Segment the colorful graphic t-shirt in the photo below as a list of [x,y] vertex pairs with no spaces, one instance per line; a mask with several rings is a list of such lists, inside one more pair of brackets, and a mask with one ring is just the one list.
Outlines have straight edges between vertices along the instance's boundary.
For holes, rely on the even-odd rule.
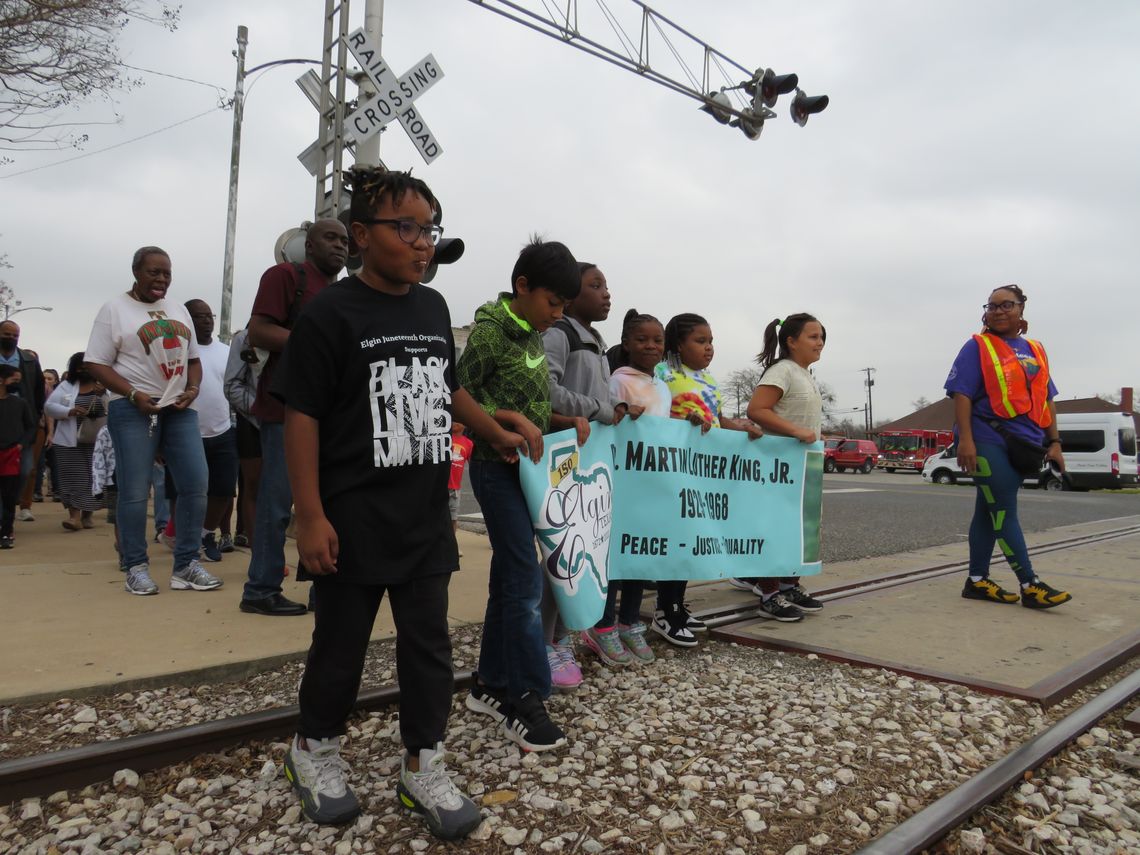
[[657,375],[667,384],[672,398],[671,416],[687,419],[694,412],[713,427],[720,427],[720,415],[722,404],[722,398],[716,379],[706,370],[693,370],[683,365],[675,370],[667,362],[661,362],[656,369]]
[[[1021,415],[1011,419],[999,417],[992,409],[984,384],[977,342],[972,337],[961,349],[953,364],[944,386],[948,396],[960,393],[970,397],[973,403],[971,420],[975,442],[1002,444],[1004,439],[988,425],[988,421],[999,419],[1012,434],[1036,443],[1041,443],[1044,437],[1044,431],[1030,420],[1029,415]],[[1014,351],[1028,378],[1035,376],[1040,367],[1027,341],[1021,336],[1004,340]],[[1053,400],[1058,393],[1051,377],[1048,387],[1048,399]]]
[[453,572],[459,560],[448,508],[448,482],[452,454],[451,413],[455,355],[449,313],[441,294],[423,285],[413,285],[408,295],[395,296],[374,290],[354,276],[323,290],[307,305],[292,331],[270,390],[287,405],[319,422],[319,489],[323,508],[340,541],[337,578],[368,584],[400,584],[414,577]]
[[[170,405],[187,386],[186,371],[188,360],[200,358],[189,313],[182,303],[168,299],[148,303],[136,300],[126,292],[105,303],[97,314],[85,352],[87,362],[110,366],[140,393],[156,399],[159,407]],[[111,400],[123,396],[111,392]]]

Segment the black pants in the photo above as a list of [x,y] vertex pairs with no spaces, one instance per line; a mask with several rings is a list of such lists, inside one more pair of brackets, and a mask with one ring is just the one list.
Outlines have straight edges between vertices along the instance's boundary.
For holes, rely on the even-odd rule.
[[14,475],[0,476],[0,528],[0,536],[9,537],[13,535],[13,526],[19,498],[20,476],[16,474]]
[[360,585],[330,577],[316,577],[312,586],[315,603],[315,626],[299,693],[300,717],[298,732],[304,738],[325,739],[346,733],[346,721],[355,704],[360,685],[369,639],[380,602],[387,591],[397,633],[396,648],[397,674],[400,693],[400,731],[406,749],[414,754],[443,740],[453,692],[453,674],[447,616],[449,574],[438,574],[391,586]]
[[657,606],[659,610],[667,611],[683,604],[685,594],[687,587],[687,581],[657,581]]

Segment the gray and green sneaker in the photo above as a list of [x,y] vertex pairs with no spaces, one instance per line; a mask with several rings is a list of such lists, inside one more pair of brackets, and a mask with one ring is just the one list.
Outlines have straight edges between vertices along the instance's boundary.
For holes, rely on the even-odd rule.
[[592,628],[582,631],[581,638],[585,645],[596,654],[605,663],[612,666],[621,667],[632,665],[634,657],[625,648],[615,626],[608,629],[600,630],[596,628]]
[[655,655],[647,641],[645,635],[647,628],[644,623],[639,622],[631,625],[618,624],[618,634],[621,641],[632,656],[635,663],[646,663],[654,661]]
[[398,798],[405,808],[425,819],[432,834],[441,839],[451,840],[465,837],[482,822],[481,812],[474,802],[456,787],[445,767],[443,743],[437,743],[433,748],[420,750],[419,755],[419,772],[413,772],[408,767],[408,755],[403,756],[400,777],[397,787]]
[[173,571],[171,578],[171,588],[175,590],[186,590],[190,589],[200,591],[214,590],[222,587],[223,581],[205,570],[198,560],[192,560],[185,565]]
[[145,563],[132,566],[126,571],[125,590],[129,593],[139,595],[153,595],[159,593],[159,588],[149,574],[149,566]]
[[295,736],[284,762],[285,775],[300,797],[305,818],[318,824],[337,825],[351,822],[361,811],[360,805],[345,779],[350,766],[340,756],[340,736],[321,740],[306,739],[304,743],[309,748],[302,748],[302,737]]

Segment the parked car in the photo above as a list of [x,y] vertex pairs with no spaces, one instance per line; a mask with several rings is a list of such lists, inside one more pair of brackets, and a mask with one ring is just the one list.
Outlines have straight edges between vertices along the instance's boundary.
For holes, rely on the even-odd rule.
[[[1049,490],[1080,490],[1134,486],[1140,481],[1135,428],[1132,418],[1121,413],[1058,413],[1058,430],[1066,463],[1066,476],[1061,480],[1045,466],[1039,475],[1026,478],[1023,484],[1040,486]],[[922,472],[923,479],[937,483],[971,483],[971,476],[957,468],[955,444],[943,452],[928,459]]]
[[844,472],[849,469],[865,473],[871,472],[875,467],[879,454],[879,449],[872,440],[846,439],[839,442],[829,459],[825,454],[825,471]]

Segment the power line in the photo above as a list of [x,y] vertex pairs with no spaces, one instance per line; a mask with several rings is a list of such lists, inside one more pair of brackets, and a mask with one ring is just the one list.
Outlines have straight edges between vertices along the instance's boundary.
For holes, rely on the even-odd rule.
[[73,162],[79,160],[119,148],[155,135],[182,125],[207,115],[215,111],[225,109],[224,105],[217,105],[206,111],[139,136],[115,144],[104,148],[80,154],[66,159],[4,175],[0,175],[0,180],[4,180]]
[[123,67],[142,72],[204,86],[215,90],[223,94],[227,94],[227,90],[223,87],[210,83],[186,77],[146,68],[138,67],[123,63]]

